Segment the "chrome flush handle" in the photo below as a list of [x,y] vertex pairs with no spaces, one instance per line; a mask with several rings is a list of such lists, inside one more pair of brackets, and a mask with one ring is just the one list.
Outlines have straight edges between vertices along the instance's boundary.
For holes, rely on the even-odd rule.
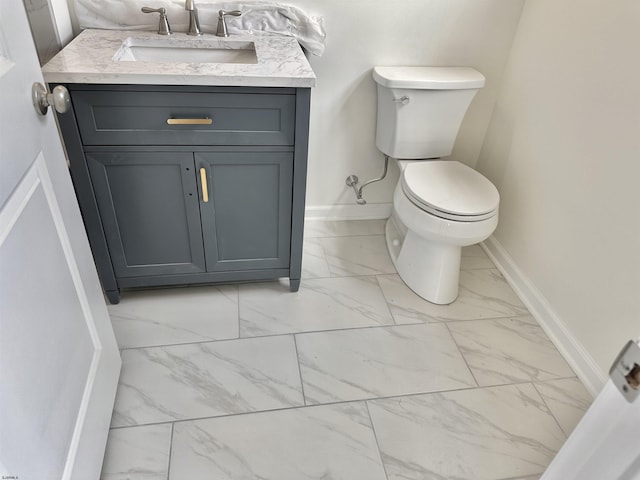
[[410,97],[409,97],[405,95],[400,98],[395,98],[394,97],[393,102],[402,104],[403,105],[407,105],[410,101]]

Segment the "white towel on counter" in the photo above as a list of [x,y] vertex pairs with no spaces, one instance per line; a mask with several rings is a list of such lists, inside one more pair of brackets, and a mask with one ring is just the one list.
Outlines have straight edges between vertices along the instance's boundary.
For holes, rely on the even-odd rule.
[[[226,21],[229,34],[245,33],[258,34],[264,32],[293,36],[306,50],[315,55],[320,56],[324,50],[326,35],[322,17],[310,16],[296,7],[277,3],[259,2],[218,2],[211,0],[195,0],[201,27],[204,32],[215,33],[217,27],[219,10],[240,10],[243,14],[239,17],[227,16]],[[75,11],[79,25],[83,29],[87,28],[137,30],[151,30],[158,27],[158,14],[145,14],[140,11],[141,6],[156,8],[165,7],[171,28],[175,32],[185,32],[188,25],[188,12],[184,10],[184,0],[100,0],[74,0]]]

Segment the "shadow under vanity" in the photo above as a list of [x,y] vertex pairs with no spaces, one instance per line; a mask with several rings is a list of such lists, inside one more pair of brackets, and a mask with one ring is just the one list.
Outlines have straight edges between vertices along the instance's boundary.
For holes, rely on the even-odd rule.
[[[111,304],[119,302],[120,288],[258,280],[289,277],[291,290],[296,292],[300,284],[306,178],[310,93],[315,78],[298,44],[291,38],[276,37],[273,46],[285,40],[299,64],[288,78],[273,65],[274,77],[265,76],[257,39],[256,43],[257,65],[207,64],[214,72],[174,75],[172,84],[161,84],[170,79],[166,71],[154,77],[147,62],[107,62],[111,68],[133,68],[134,72],[100,75],[101,82],[92,81],[92,75],[74,75],[83,82],[68,81],[70,75],[60,75],[64,62],[48,64],[43,70],[51,88],[62,83],[70,93],[72,109],[57,116],[69,159],[73,181],[103,288]],[[132,32],[99,32],[95,34],[113,40]],[[190,81],[207,84],[179,85]],[[147,72],[136,72],[145,63]],[[110,50],[119,44],[111,40]]]

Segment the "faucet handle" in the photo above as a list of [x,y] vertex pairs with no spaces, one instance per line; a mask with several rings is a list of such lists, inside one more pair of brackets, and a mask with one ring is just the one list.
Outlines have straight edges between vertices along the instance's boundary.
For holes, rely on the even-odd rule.
[[216,35],[222,37],[228,37],[229,35],[227,29],[225,18],[227,16],[239,16],[243,13],[239,10],[227,11],[223,10],[219,10],[219,14],[217,30]]
[[144,13],[159,13],[160,15],[159,21],[158,34],[163,35],[171,35],[171,30],[166,13],[166,9],[162,7],[157,9],[152,8],[148,7],[142,7],[141,10]]

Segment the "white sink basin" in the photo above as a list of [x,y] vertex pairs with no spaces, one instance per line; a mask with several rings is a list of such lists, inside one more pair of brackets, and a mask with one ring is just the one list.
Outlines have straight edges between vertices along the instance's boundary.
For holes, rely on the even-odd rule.
[[166,38],[142,38],[128,37],[112,59],[116,61],[130,61],[160,63],[217,63],[258,64],[254,42],[238,41],[223,39],[206,39],[202,38],[194,39]]

